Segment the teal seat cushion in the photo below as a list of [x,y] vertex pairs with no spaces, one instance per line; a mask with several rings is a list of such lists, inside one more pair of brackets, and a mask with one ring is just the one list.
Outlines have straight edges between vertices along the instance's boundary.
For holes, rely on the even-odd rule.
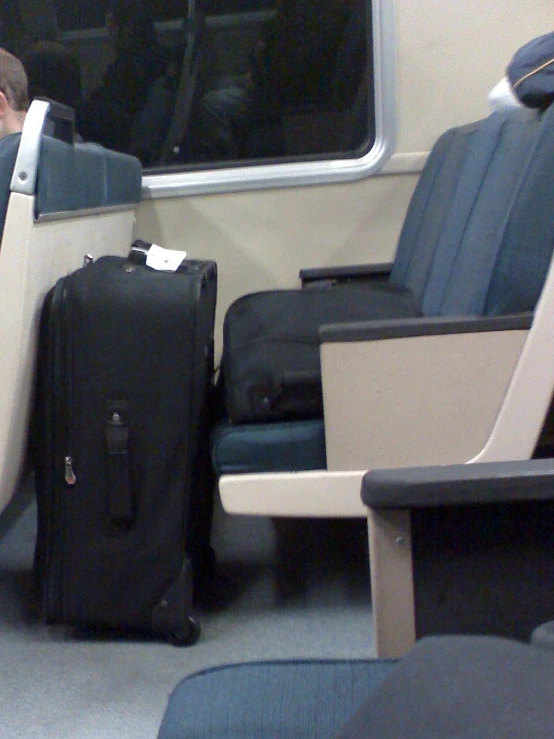
[[216,427],[212,437],[212,460],[216,475],[275,471],[297,471],[326,468],[325,432],[323,419],[259,424],[239,424],[223,423]]

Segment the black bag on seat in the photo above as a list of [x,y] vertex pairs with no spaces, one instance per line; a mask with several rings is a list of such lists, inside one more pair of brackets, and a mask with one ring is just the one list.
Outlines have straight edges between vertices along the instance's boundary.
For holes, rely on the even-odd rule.
[[157,271],[142,264],[135,251],[133,261],[118,257],[104,257],[60,280],[46,298],[41,321],[35,443],[38,528],[35,566],[41,611],[46,623],[63,623],[87,629],[151,632],[181,643],[193,643],[199,636],[199,627],[192,615],[193,569],[201,574],[213,556],[209,543],[212,512],[213,481],[209,456],[210,391],[213,377],[213,337],[217,282],[215,262],[185,260],[176,272]]
[[223,353],[222,363],[226,410],[232,422],[250,422],[310,418],[321,418],[323,412],[318,330],[319,326],[331,323],[395,317],[402,318],[418,316],[420,311],[411,293],[403,288],[385,284],[369,286],[353,283],[341,286],[306,290],[275,290],[245,295],[234,302],[227,311],[224,322]]

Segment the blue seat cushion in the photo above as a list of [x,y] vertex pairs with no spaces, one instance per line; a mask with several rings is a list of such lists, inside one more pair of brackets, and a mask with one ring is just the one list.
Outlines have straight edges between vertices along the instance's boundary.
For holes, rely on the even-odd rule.
[[214,668],[191,675],[180,683],[171,695],[157,739],[300,739],[332,739],[342,725],[362,704],[367,695],[379,686],[395,667],[395,662],[386,660],[308,660],[296,661],[245,663]]
[[212,460],[216,475],[274,471],[297,471],[326,468],[325,434],[323,419],[312,420],[255,424],[239,424],[223,423],[217,426],[212,436]]

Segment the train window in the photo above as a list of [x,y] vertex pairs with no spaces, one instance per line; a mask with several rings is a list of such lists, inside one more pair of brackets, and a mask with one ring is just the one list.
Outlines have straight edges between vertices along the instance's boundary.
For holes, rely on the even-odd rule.
[[[393,125],[391,98],[393,94],[392,55],[388,20],[390,0],[120,0],[56,0],[43,4],[21,1],[19,9],[30,8],[11,28],[23,29],[11,48],[22,54],[30,75],[31,92],[49,96],[44,78],[64,80],[60,67],[60,45],[79,73],[79,90],[73,99],[62,100],[77,107],[78,132],[83,139],[137,155],[143,163],[146,183],[154,194],[190,185],[198,191],[241,187],[334,180],[360,176],[374,170],[390,151]],[[65,83],[52,86],[51,96],[62,96]],[[36,85],[33,76],[42,64],[42,80]],[[49,63],[54,74],[44,74]]]

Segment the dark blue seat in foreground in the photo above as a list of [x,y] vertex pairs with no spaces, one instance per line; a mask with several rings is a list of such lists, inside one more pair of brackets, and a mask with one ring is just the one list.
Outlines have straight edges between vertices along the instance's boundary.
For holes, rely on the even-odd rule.
[[526,640],[542,624],[554,619],[554,459],[534,459],[527,461],[378,470],[367,472],[362,483],[362,500],[367,505],[371,563],[372,603],[377,654],[387,658],[402,656],[420,637],[439,634],[486,634]]
[[247,664],[222,667],[195,674],[183,680],[171,695],[157,739],[501,739],[551,739],[554,722],[554,653],[508,640],[491,637],[449,637],[424,638],[401,662],[376,661],[269,663]]
[[[375,515],[369,522],[372,541],[372,597],[378,652],[387,646],[389,660],[264,662],[224,666],[191,675],[181,682],[170,698],[157,739],[447,739],[550,739],[554,734],[554,622],[543,623],[554,615],[554,459],[539,459],[528,461],[368,471],[362,484],[362,497]],[[414,613],[419,640],[415,645],[394,641]],[[397,648],[398,661],[391,660],[391,645]],[[507,638],[509,634],[531,645]],[[404,578],[404,562],[410,567]]]
[[371,690],[377,687],[395,667],[395,661],[352,660],[309,660],[311,661],[264,662],[216,667],[187,677],[173,692],[160,730],[159,739],[267,739],[330,739],[358,708]]

